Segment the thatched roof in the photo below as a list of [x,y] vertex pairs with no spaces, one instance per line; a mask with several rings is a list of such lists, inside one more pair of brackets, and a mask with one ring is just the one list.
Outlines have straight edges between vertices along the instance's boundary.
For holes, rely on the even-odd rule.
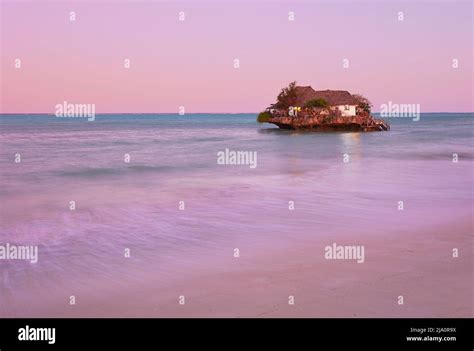
[[357,105],[357,101],[348,91],[340,90],[328,90],[316,91],[310,86],[298,86],[294,88],[296,89],[297,99],[296,106],[303,106],[309,101],[314,99],[318,99],[323,98],[330,106],[343,105]]

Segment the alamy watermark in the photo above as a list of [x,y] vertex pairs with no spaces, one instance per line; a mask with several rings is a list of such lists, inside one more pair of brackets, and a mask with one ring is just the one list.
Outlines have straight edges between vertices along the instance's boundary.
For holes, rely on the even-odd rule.
[[72,104],[65,101],[61,104],[55,105],[55,117],[79,117],[88,118],[88,121],[95,121],[95,104]]
[[232,151],[227,148],[223,151],[217,152],[217,165],[247,165],[253,169],[257,167],[257,151]]
[[32,263],[38,263],[38,247],[35,245],[14,245],[9,243],[5,243],[7,244],[0,245],[0,260],[28,260]]
[[27,325],[23,328],[19,328],[18,333],[18,341],[46,341],[50,344],[55,344],[55,328],[37,328]]
[[420,104],[400,104],[390,101],[386,104],[380,105],[380,116],[384,118],[389,118],[396,117],[394,118],[403,117],[413,118],[413,121],[420,121]]
[[325,259],[332,260],[357,260],[357,263],[363,263],[365,260],[365,251],[364,246],[356,246],[354,245],[350,246],[348,245],[344,246],[334,243],[330,246],[325,246]]

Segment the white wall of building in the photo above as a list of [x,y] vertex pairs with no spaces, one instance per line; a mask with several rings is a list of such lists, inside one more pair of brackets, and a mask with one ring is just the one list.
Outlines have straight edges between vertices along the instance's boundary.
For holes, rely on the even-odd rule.
[[339,105],[335,107],[341,112],[342,116],[355,116],[356,114],[356,105]]

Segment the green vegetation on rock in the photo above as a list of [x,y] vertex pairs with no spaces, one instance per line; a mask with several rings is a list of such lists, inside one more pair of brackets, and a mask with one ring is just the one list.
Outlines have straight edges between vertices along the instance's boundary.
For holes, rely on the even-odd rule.
[[308,101],[305,105],[305,107],[316,107],[325,108],[329,107],[329,106],[326,100],[322,98],[316,98],[318,99],[313,99]]
[[272,116],[270,112],[266,111],[259,113],[257,117],[257,122],[261,123],[268,122]]

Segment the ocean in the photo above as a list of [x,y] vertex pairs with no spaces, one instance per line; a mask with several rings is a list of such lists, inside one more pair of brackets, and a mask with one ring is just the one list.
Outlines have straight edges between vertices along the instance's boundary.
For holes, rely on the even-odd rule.
[[[104,299],[116,292],[154,280],[157,294],[173,281],[186,281],[211,271],[225,273],[228,267],[220,263],[226,257],[258,255],[297,244],[310,246],[322,238],[329,244],[343,242],[359,243],[363,236],[392,237],[408,231],[428,230],[455,222],[465,222],[472,234],[473,194],[473,113],[427,113],[416,122],[409,118],[388,118],[391,128],[390,132],[346,133],[312,133],[280,130],[273,125],[256,123],[256,114],[120,114],[98,115],[90,122],[83,118],[59,118],[49,115],[0,115],[0,245],[38,245],[38,262],[0,260],[0,317],[32,316],[45,305],[62,299],[62,305],[54,310],[67,309],[70,295]],[[226,150],[256,153],[256,168],[245,164],[218,164],[218,153]]]

